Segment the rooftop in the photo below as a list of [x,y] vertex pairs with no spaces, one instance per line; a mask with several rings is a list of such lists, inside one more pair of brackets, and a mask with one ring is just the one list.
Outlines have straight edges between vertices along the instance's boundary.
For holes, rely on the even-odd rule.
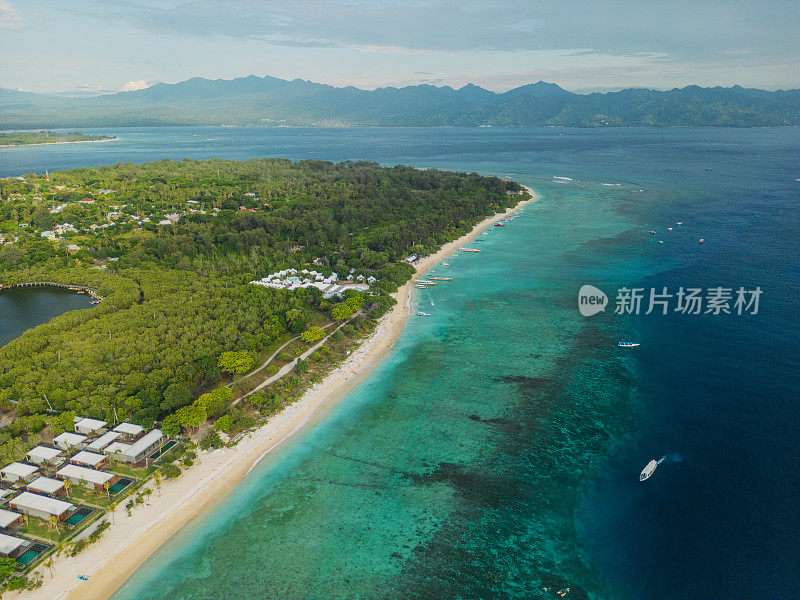
[[0,509],[0,527],[7,527],[16,521],[21,515],[15,512],[3,509]]
[[78,453],[69,460],[93,467],[104,461],[107,457],[101,454],[90,452],[84,450]]
[[124,422],[116,426],[113,431],[121,434],[130,435],[138,435],[144,431],[144,428],[138,425]]
[[92,442],[86,446],[86,450],[100,451],[113,441],[120,437],[121,433],[114,431],[109,431],[102,435]]
[[0,553],[7,555],[11,554],[21,547],[29,546],[30,542],[26,540],[12,536],[9,536],[4,534],[0,534]]
[[61,454],[60,450],[43,446],[36,446],[29,451],[27,455],[28,457],[39,458],[43,460],[51,460]]
[[13,475],[19,477],[27,477],[38,471],[38,467],[24,463],[14,462],[1,469],[0,471],[4,475]]
[[68,477],[83,480],[98,485],[103,485],[115,477],[114,475],[100,471],[76,465],[69,464],[58,470],[57,475],[61,477]]
[[76,509],[75,505],[70,503],[25,491],[9,502],[16,506],[43,511],[58,516],[66,512]]
[[51,494],[56,493],[64,487],[64,483],[59,480],[41,476],[31,482],[27,487],[29,491]]

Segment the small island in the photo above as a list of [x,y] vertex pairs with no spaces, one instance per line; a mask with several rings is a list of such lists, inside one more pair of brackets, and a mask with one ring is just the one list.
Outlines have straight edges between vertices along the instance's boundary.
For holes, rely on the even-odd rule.
[[39,144],[69,143],[86,142],[105,141],[116,139],[115,136],[97,135],[87,135],[76,131],[67,133],[59,133],[43,130],[38,132],[26,131],[0,132],[0,147]]

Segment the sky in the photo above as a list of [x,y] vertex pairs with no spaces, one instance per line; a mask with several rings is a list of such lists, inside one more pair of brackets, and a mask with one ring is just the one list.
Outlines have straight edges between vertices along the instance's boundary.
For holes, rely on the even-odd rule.
[[50,93],[79,91],[91,93],[137,89],[159,82],[173,83],[197,76],[222,80],[253,74],[369,88],[427,83],[459,87],[471,82],[498,92],[543,79],[575,92],[638,87],[665,89],[693,84],[787,89],[800,87],[800,2],[785,0],[713,1],[489,0],[0,0],[0,87]]

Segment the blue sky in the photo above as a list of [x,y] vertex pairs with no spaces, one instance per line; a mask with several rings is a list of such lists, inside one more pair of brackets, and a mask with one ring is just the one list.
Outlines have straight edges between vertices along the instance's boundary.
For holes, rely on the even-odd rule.
[[46,92],[136,89],[156,81],[172,83],[195,76],[226,79],[252,74],[368,88],[426,83],[459,87],[470,82],[498,91],[541,80],[555,82],[570,90],[643,86],[663,89],[686,85],[740,85],[771,89],[800,88],[800,3],[786,0],[663,1],[439,0],[259,0],[0,0],[0,87]]

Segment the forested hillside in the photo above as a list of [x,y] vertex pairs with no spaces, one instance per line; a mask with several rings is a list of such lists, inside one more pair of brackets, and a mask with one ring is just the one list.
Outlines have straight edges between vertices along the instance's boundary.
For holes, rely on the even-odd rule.
[[664,90],[634,88],[605,93],[579,94],[542,81],[498,93],[470,84],[457,88],[422,85],[364,90],[352,86],[337,87],[296,79],[291,81],[274,78],[249,76],[230,80],[209,80],[198,77],[174,84],[160,83],[145,89],[88,98],[67,98],[0,89],[0,128],[157,126],[170,125],[420,126],[499,126],[522,127],[557,126],[586,127],[630,126],[720,126],[739,127],[800,125],[800,90],[768,91],[737,86],[705,88],[694,86]]
[[[39,280],[79,284],[97,289],[105,299],[94,308],[68,313],[25,334],[0,349],[0,405],[16,419],[0,431],[5,456],[45,426],[62,427],[67,412],[113,420],[129,419],[147,426],[187,405],[221,379],[220,354],[234,350],[256,356],[308,328],[351,313],[354,305],[378,315],[392,304],[389,294],[413,271],[401,259],[410,252],[427,253],[465,232],[484,217],[520,201],[520,185],[478,175],[353,162],[340,163],[267,159],[242,162],[219,160],[121,164],[0,180],[0,285]],[[287,266],[377,278],[366,295],[336,312],[348,299],[324,299],[318,289],[281,290],[252,285],[250,281]]]

